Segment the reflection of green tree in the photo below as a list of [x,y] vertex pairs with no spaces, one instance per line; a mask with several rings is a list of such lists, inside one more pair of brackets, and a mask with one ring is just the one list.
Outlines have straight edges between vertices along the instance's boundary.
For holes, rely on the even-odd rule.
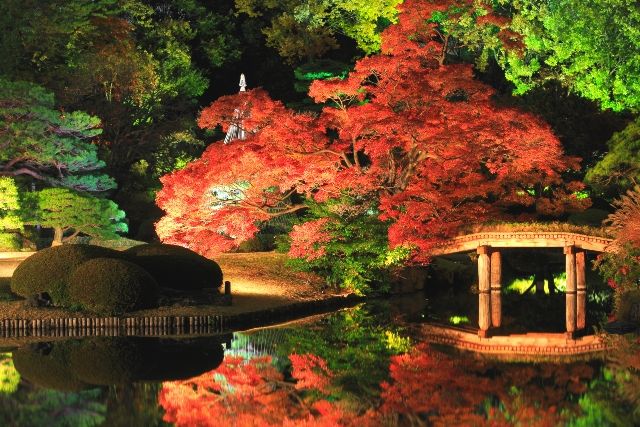
[[20,375],[15,368],[12,360],[11,353],[2,353],[0,356],[0,393],[10,394],[15,392],[17,390],[20,379]]
[[583,414],[572,421],[572,426],[621,426],[640,425],[640,343],[637,336],[614,336],[608,338],[613,349],[608,355],[608,361],[606,367],[598,378],[591,382],[589,389],[579,400]]
[[362,402],[374,399],[379,395],[379,385],[388,375],[390,356],[409,349],[409,341],[398,334],[397,328],[385,326],[384,314],[375,313],[372,307],[360,306],[355,308],[339,312],[323,319],[321,325],[292,329],[284,338],[277,351],[283,356],[278,359],[286,361],[288,355],[294,353],[303,354],[310,353],[321,357],[327,361],[329,367],[335,375],[333,384],[342,391],[335,398]]
[[114,386],[110,386],[106,405],[108,409],[104,426],[117,427],[123,427],[138,426],[151,427],[168,426],[162,420],[163,414],[163,410],[158,404],[158,394],[161,387],[161,383],[137,383]]
[[81,427],[89,427],[101,425],[105,420],[106,405],[102,404],[103,396],[102,390],[97,389],[75,393],[68,393],[51,390],[27,388],[22,389],[10,396],[0,394],[0,425],[13,426]]

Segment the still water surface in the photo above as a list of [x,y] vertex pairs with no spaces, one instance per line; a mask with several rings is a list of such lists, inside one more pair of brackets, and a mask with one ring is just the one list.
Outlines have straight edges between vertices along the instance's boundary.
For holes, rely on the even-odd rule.
[[630,426],[639,424],[638,392],[640,364],[637,349],[630,344],[607,359],[534,362],[494,360],[422,344],[412,335],[412,325],[425,315],[406,317],[407,307],[387,302],[361,306],[287,325],[242,333],[183,339],[127,338],[104,337],[28,344],[2,354],[0,364],[0,426],[282,426],[391,425],[517,425]]

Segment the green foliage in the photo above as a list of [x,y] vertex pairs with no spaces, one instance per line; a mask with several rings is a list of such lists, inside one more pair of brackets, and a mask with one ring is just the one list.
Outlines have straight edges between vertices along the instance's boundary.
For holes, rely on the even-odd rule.
[[25,175],[46,182],[51,185],[67,187],[87,191],[104,191],[115,187],[115,182],[106,175],[94,172],[105,167],[105,163],[98,159],[96,146],[89,141],[102,132],[99,119],[80,111],[66,113],[55,109],[53,95],[41,87],[31,83],[21,82],[13,82],[0,78],[0,127],[4,130],[0,136],[0,175]]
[[158,285],[149,273],[137,265],[127,261],[110,258],[95,258],[85,262],[77,267],[68,278],[68,293],[70,301],[91,312],[102,314],[120,314],[139,309],[157,307]]
[[180,290],[190,290],[218,288],[223,284],[223,274],[218,264],[214,261],[206,258],[186,248],[174,245],[162,244],[137,245],[125,251],[131,261],[140,266],[150,273],[160,286]]
[[283,58],[293,63],[299,60],[312,60],[320,57],[328,51],[338,47],[336,37],[339,33],[354,40],[359,48],[367,54],[379,51],[381,42],[380,33],[383,29],[397,19],[397,7],[403,0],[320,0],[312,1],[288,0],[284,2],[275,2],[271,0],[236,0],[235,4],[239,12],[255,18],[265,14],[272,16],[270,26],[262,29],[267,38],[267,45],[275,48]]
[[[23,222],[20,213],[21,208],[18,188],[13,178],[5,177],[0,176],[0,232],[5,231],[21,231],[23,228]],[[1,242],[0,247],[3,247]]]
[[0,393],[7,394],[11,394],[17,391],[20,380],[20,375],[14,366],[11,354],[9,353],[2,353],[0,356]]
[[0,232],[0,251],[16,251],[22,247],[21,240],[18,234],[14,233],[4,233]]
[[601,160],[588,171],[585,180],[598,191],[609,195],[616,194],[620,194],[632,188],[640,182],[640,117],[632,122],[622,131],[615,134],[608,142],[608,151]]
[[520,95],[550,80],[556,80],[585,98],[599,103],[603,109],[636,111],[640,106],[640,64],[637,53],[640,49],[640,11],[635,3],[624,0],[572,0],[559,2],[548,0],[541,2],[537,0],[499,0],[493,3],[496,8],[492,18],[486,20],[486,15],[491,12],[486,3],[465,9],[452,10],[453,13],[441,19],[443,28],[456,39],[452,47],[460,46],[463,52],[475,53],[477,64],[484,69],[490,58],[494,58],[504,70],[506,78],[514,84],[514,94]]
[[373,311],[374,309],[360,306],[355,308],[336,313],[326,318],[321,328],[298,328],[288,330],[277,350],[281,360],[287,360],[287,356],[292,353],[301,354],[311,353],[326,360],[334,375],[334,384],[340,388],[340,395],[330,397],[360,404],[378,396],[380,383],[387,378],[390,356],[404,352],[411,344],[396,328],[388,328],[385,324],[384,314]]
[[626,336],[611,336],[606,338],[611,346],[607,356],[606,364],[599,376],[590,383],[587,392],[580,398],[579,403],[583,413],[571,420],[569,426],[573,427],[602,426],[627,426],[640,424],[640,410],[638,404],[640,400],[639,388],[640,378],[637,337],[630,335]]
[[67,240],[69,236],[65,237],[65,233],[71,233],[72,238],[80,233],[104,239],[114,239],[120,236],[116,233],[123,233],[127,231],[127,225],[124,221],[125,213],[111,200],[93,197],[87,194],[61,188],[49,188],[35,193],[35,202],[32,213],[33,217],[28,222],[32,225],[39,225],[45,228],[53,228],[55,233],[54,243],[59,244]]
[[11,279],[11,290],[16,294],[26,298],[46,291],[52,299],[54,305],[61,306],[69,306],[71,303],[68,296],[67,287],[69,277],[76,268],[85,262],[92,259],[102,257],[121,259],[126,256],[121,252],[96,246],[82,245],[64,245],[41,250],[30,256],[17,267]]
[[469,233],[467,234],[486,232],[541,232],[545,231],[552,232],[560,232],[584,234],[610,238],[612,237],[611,232],[601,227],[594,227],[594,226],[560,222],[519,222],[493,221],[492,222],[476,223],[461,228],[461,233]]
[[402,267],[410,254],[410,250],[404,247],[390,248],[387,240],[388,223],[379,220],[375,206],[364,200],[356,200],[346,196],[341,199],[334,199],[321,204],[310,201],[307,215],[311,218],[324,218],[329,219],[325,228],[330,237],[324,248],[324,253],[321,257],[312,259],[306,258],[292,260],[291,264],[298,268],[314,271],[325,277],[331,286],[343,288],[361,295],[388,291],[390,282],[394,269]]

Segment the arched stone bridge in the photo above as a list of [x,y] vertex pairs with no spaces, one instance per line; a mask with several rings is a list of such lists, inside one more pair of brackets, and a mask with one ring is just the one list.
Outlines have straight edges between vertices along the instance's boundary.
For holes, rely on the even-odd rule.
[[613,240],[603,237],[570,232],[529,232],[525,231],[515,232],[493,232],[489,231],[459,236],[443,242],[436,246],[430,253],[434,256],[472,251],[476,251],[478,255],[479,299],[479,337],[488,337],[490,328],[497,328],[501,326],[502,320],[501,295],[501,249],[510,248],[563,248],[566,260],[567,285],[566,290],[566,329],[568,338],[574,338],[576,332],[585,328],[586,320],[586,294],[585,255],[586,251],[607,252],[613,249]]

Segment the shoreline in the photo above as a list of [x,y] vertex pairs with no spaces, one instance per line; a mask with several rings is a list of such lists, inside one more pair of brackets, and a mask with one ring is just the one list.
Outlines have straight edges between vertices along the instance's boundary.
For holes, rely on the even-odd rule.
[[[272,325],[320,313],[325,313],[356,304],[365,299],[351,294],[333,294],[323,291],[323,279],[311,273],[295,271],[286,264],[287,255],[272,252],[223,254],[216,258],[224,273],[224,279],[232,282],[231,304],[179,302],[154,308],[134,311],[117,316],[107,316],[86,312],[53,307],[29,307],[24,299],[0,301],[0,339],[12,337],[47,337],[66,336],[97,335],[127,335],[127,329],[131,333],[150,335],[154,333],[165,335],[177,332],[197,331],[212,333]],[[0,280],[1,286],[8,295],[10,278],[5,275]],[[0,258],[16,260],[14,253]],[[221,303],[224,297],[220,294]]]

